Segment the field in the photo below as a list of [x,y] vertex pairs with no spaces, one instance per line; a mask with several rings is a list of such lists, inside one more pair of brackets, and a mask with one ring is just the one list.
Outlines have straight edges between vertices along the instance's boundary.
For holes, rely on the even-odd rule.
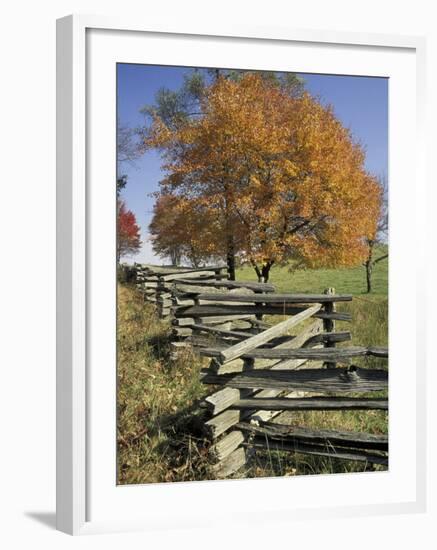
[[[278,292],[319,292],[328,287],[334,287],[337,293],[349,293],[355,296],[367,296],[372,300],[387,297],[388,265],[388,258],[375,265],[373,276],[373,289],[370,296],[366,294],[366,284],[364,268],[360,266],[348,269],[309,269],[292,271],[286,266],[273,266],[270,273],[270,282],[277,287]],[[249,266],[245,266],[238,271],[237,278],[243,280],[257,280],[254,270]],[[387,246],[380,246],[375,251],[375,258],[381,256],[387,252]]]
[[[197,403],[208,391],[198,381],[198,372],[202,366],[201,360],[189,353],[174,364],[169,361],[169,323],[156,318],[153,305],[143,303],[142,297],[131,287],[120,284],[118,295],[118,483],[123,484],[211,479],[207,441],[203,439]],[[319,292],[328,287],[334,287],[338,293],[350,293],[354,295],[353,302],[342,305],[339,310],[350,311],[354,319],[349,327],[353,336],[353,343],[364,345],[387,345],[388,322],[387,282],[389,261],[385,260],[374,266],[374,292],[365,295],[365,274],[363,268],[335,270],[310,270],[290,272],[286,267],[273,267],[270,281],[282,292]],[[340,460],[311,457],[291,453],[269,452],[258,454],[251,469],[237,473],[235,477],[253,477],[361,471],[367,467],[363,464]],[[384,411],[354,412],[331,412],[285,413],[281,421],[298,425],[386,433],[388,428],[388,416]],[[256,280],[255,273],[250,268],[241,268],[236,275],[239,280]],[[371,367],[382,366],[379,359],[363,359]],[[346,329],[346,323],[338,323],[339,330]]]

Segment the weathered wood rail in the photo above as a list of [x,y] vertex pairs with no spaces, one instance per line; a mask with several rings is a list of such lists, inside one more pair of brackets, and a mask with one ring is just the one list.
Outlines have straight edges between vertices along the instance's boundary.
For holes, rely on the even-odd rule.
[[388,374],[386,370],[360,369],[337,368],[332,370],[318,369],[305,369],[293,371],[287,370],[255,370],[240,374],[227,374],[217,375],[204,370],[201,374],[202,383],[214,385],[221,385],[232,388],[243,389],[247,388],[252,389],[256,388],[311,391],[319,392],[323,391],[330,392],[366,392],[387,390],[388,384]]
[[[173,294],[171,312],[173,316],[172,322],[174,337],[189,337],[192,344],[200,346],[199,335],[214,334],[217,340],[221,341],[226,347],[234,340],[243,341],[248,335],[259,332],[268,327],[253,312],[232,311],[233,302],[227,299],[234,295],[250,297],[255,296],[264,296],[274,291],[274,287],[263,283],[239,282],[223,280],[215,281],[205,281],[182,279],[175,279],[172,290]],[[206,302],[198,297],[205,293],[211,298]],[[198,308],[197,313],[191,314],[193,308]],[[241,303],[250,306],[249,301]],[[213,311],[209,311],[209,307],[213,307]]]
[[[253,449],[261,449],[270,452],[275,451],[289,451],[295,453],[320,456],[345,460],[364,462],[370,464],[376,464],[388,466],[388,454],[384,453],[378,454],[370,453],[366,450],[361,449],[357,450],[339,447],[335,447],[331,444],[315,445],[307,445],[297,442],[290,443],[270,441],[267,443],[266,438],[256,438],[249,443],[245,442],[241,445]],[[226,471],[226,476],[233,472],[229,465]],[[234,460],[234,467],[239,463]],[[242,464],[238,467],[241,468]]]
[[208,301],[209,305],[229,306],[230,302],[222,299],[236,293],[240,296],[254,295],[259,296],[274,292],[275,286],[263,283],[232,281],[226,279],[225,266],[211,266],[200,268],[192,268],[169,266],[156,266],[135,264],[136,280],[137,287],[143,294],[145,301],[153,303],[160,318],[171,319],[173,339],[171,357],[176,360],[188,346],[203,346],[207,341],[206,334],[214,334],[219,337],[224,345],[228,345],[237,339],[241,341],[249,334],[259,332],[268,327],[253,313],[245,313],[229,311],[215,311],[214,314],[209,313],[206,317],[200,316],[192,317],[186,311],[188,306],[201,306],[206,302],[198,299],[199,294],[205,294],[217,299]]
[[[344,361],[347,362],[350,358],[366,356],[388,357],[388,350],[379,348],[354,347],[346,348],[304,349],[286,350],[288,349],[274,349],[264,348],[254,349],[255,344],[245,340],[246,347],[241,344],[237,350],[237,345],[233,346],[232,349],[224,350],[207,348],[200,351],[200,354],[209,357],[219,357],[224,364],[231,359],[239,357],[248,358],[262,358],[279,359],[290,358],[312,360],[326,360],[340,362]],[[265,331],[265,333],[261,333],[259,337],[263,335],[269,331]]]
[[[213,316],[236,315],[295,315],[305,310],[304,306],[300,308],[292,306],[279,304],[271,304],[267,306],[262,305],[256,306],[251,305],[229,306],[212,305],[210,306],[199,306],[187,304],[187,307],[178,309],[175,313],[175,317],[200,317],[204,318]],[[317,318],[342,321],[351,321],[351,314],[338,312],[328,313],[324,311],[320,311],[314,316]]]
[[326,442],[343,447],[369,449],[375,450],[388,451],[388,437],[385,435],[376,435],[358,432],[348,432],[332,430],[318,430],[279,424],[263,423],[262,427],[247,422],[236,424],[238,429],[249,432],[255,435],[264,437],[266,436],[273,440],[281,441],[290,443],[295,442],[323,444]]
[[160,318],[165,318],[171,316],[171,309],[173,305],[173,281],[182,277],[189,281],[195,281],[201,284],[206,281],[214,280],[219,281],[227,275],[223,273],[226,268],[225,266],[213,266],[198,268],[188,268],[176,266],[155,266],[144,264],[135,264],[136,282],[137,288],[143,292],[145,301],[156,304],[158,314]]
[[[264,296],[256,295],[247,296],[247,294],[241,295],[239,294],[227,295],[226,301],[231,302],[244,302],[267,303],[273,303],[281,305],[286,304],[295,304],[318,303],[316,304],[352,301],[352,295],[331,295],[333,296],[322,294],[317,295],[305,294],[273,294]],[[197,299],[207,301],[216,300],[216,294],[198,294]]]
[[329,397],[310,397],[306,398],[293,398],[295,399],[279,398],[266,399],[260,398],[252,398],[242,399],[232,404],[231,409],[251,409],[262,408],[263,410],[282,411],[289,410],[293,411],[316,410],[388,410],[388,400],[383,398],[351,398]]

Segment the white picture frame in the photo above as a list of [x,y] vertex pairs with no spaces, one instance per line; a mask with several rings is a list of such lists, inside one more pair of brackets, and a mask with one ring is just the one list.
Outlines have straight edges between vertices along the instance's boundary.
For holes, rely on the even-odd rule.
[[[400,213],[407,198],[402,189],[393,194],[390,213],[394,236],[390,281],[395,293],[400,290],[392,276],[403,238],[414,244],[423,227],[418,213],[425,208],[423,125],[423,105],[425,62],[425,41],[418,37],[343,33],[275,28],[224,28],[152,26],[146,22],[91,16],[73,15],[57,21],[57,482],[57,528],[67,533],[78,534],[116,530],[161,528],[182,525],[209,525],[212,520],[195,508],[195,503],[204,499],[206,483],[221,504],[231,494],[233,499],[244,493],[250,499],[254,490],[266,494],[280,489],[290,479],[166,484],[165,485],[103,488],[109,477],[97,481],[94,435],[103,427],[102,420],[93,408],[99,394],[103,396],[98,408],[111,414],[114,407],[115,377],[100,370],[95,354],[101,343],[94,329],[96,305],[112,292],[113,280],[110,273],[107,283],[96,289],[92,264],[101,253],[103,262],[109,260],[115,232],[109,237],[103,251],[97,251],[94,245],[97,216],[105,230],[112,227],[111,195],[102,198],[101,212],[97,213],[94,207],[96,193],[106,192],[90,182],[95,181],[94,170],[101,171],[101,163],[89,160],[96,157],[93,131],[99,126],[99,118],[93,119],[92,132],[86,130],[95,105],[89,86],[99,58],[88,57],[100,51],[105,55],[107,70],[99,76],[97,88],[112,82],[110,72],[116,55],[124,62],[140,62],[143,49],[133,57],[134,46],[145,37],[170,45],[182,40],[217,41],[222,45],[220,55],[226,54],[225,44],[234,46],[233,55],[238,56],[238,43],[243,55],[256,45],[259,54],[253,59],[254,67],[262,61],[262,48],[299,47],[307,50],[329,48],[338,70],[326,69],[337,74],[351,74],[351,53],[362,51],[363,64],[367,55],[371,63],[387,54],[385,63],[398,75],[402,66],[410,80],[411,94],[404,106],[396,95],[389,97],[400,113],[407,104],[408,110],[401,116],[409,121],[390,120],[391,147],[390,158],[391,170],[401,171],[396,159],[407,146],[416,148],[416,156],[409,164],[403,177],[412,176],[416,183],[413,194],[415,198],[414,230],[409,237],[402,232]],[[425,261],[421,246],[415,246],[414,265],[409,267],[403,281],[410,275],[416,280],[414,296],[405,308],[414,318],[414,335],[407,344],[404,333],[398,332],[407,349],[393,355],[402,358],[404,369],[408,360],[415,361],[414,384],[406,385],[395,370],[389,389],[401,398],[408,391],[417,408],[411,422],[414,427],[414,468],[398,495],[387,483],[387,493],[373,502],[371,496],[363,503],[358,498],[340,499],[328,507],[321,498],[317,507],[301,499],[299,507],[288,499],[279,500],[274,507],[262,505],[244,519],[302,518],[424,511],[426,495],[425,433],[426,419],[423,307]],[[326,491],[342,493],[340,475],[293,479],[295,493],[324,484]],[[166,48],[161,63],[183,65],[184,52],[182,48]],[[153,510],[129,516],[129,503],[142,503],[145,494],[154,500]],[[190,514],[177,515],[170,503],[175,503],[187,498],[193,507]],[[106,158],[115,142],[115,133],[100,141],[101,157]],[[95,514],[89,511],[104,501],[109,503],[115,494],[120,503]],[[104,449],[114,435],[111,427],[99,442],[99,448]],[[130,37],[125,50],[116,44],[115,34]],[[100,109],[112,105],[115,89],[108,94]],[[105,177],[115,173],[115,156],[110,159]],[[398,130],[414,127],[408,141],[403,131],[392,133],[399,122]],[[390,294],[391,316],[400,317]],[[105,34],[105,44],[93,38],[93,32]],[[386,75],[383,65],[367,74]],[[112,462],[104,468],[99,454],[101,470],[111,472]],[[396,449],[397,441],[390,433],[390,447]],[[113,298],[106,307],[115,315]],[[358,473],[350,483],[360,485]],[[106,350],[113,355],[115,342]],[[210,66],[217,66],[218,60],[211,58]],[[101,340],[108,336],[103,326]],[[101,381],[101,388],[96,391],[96,381]],[[211,56],[221,48],[209,50]],[[371,491],[372,482],[365,481]],[[380,477],[374,484],[382,485]]]

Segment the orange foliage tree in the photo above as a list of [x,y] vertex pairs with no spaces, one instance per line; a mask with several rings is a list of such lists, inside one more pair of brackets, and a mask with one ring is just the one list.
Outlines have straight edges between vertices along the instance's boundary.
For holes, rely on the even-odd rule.
[[220,234],[213,211],[206,206],[202,200],[190,199],[170,193],[156,193],[152,221],[149,226],[153,250],[159,256],[163,258],[169,257],[173,265],[178,265],[183,261],[188,262],[197,268],[202,262],[222,257],[222,254],[216,254],[220,247],[220,243],[218,238]]
[[180,201],[178,208],[183,214],[180,223],[193,238],[197,252],[201,255],[207,251],[210,256],[227,257],[231,279],[236,271],[231,259],[236,256],[243,262],[251,262],[260,280],[268,281],[271,265],[292,261],[294,266],[331,267],[357,265],[366,258],[365,238],[375,233],[381,198],[378,183],[364,170],[364,152],[335,116],[331,108],[325,107],[307,93],[292,97],[279,87],[254,74],[247,74],[237,82],[221,77],[206,88],[199,102],[200,116],[170,128],[156,115],[145,140],[146,147],[159,147],[162,151],[166,176],[160,183],[163,193],[169,193]]
[[127,209],[124,201],[118,199],[117,204],[117,261],[119,261],[122,256],[131,255],[138,253],[141,247],[140,233],[140,229],[136,222],[136,218],[132,211]]

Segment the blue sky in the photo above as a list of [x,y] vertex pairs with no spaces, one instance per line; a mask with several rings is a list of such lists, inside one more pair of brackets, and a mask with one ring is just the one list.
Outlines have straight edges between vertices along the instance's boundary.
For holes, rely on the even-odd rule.
[[[355,139],[360,142],[366,152],[366,169],[375,175],[388,175],[388,79],[369,77],[301,74],[305,81],[307,90],[313,95],[318,97],[322,103],[331,104],[337,117],[350,129]],[[179,88],[188,69],[181,67],[172,67],[126,64],[117,64],[117,101],[118,117],[122,124],[132,127],[140,127],[144,120],[139,111],[144,104],[152,104],[158,88],[164,87],[174,90]],[[128,176],[127,186],[123,193],[123,197],[129,209],[133,211],[141,228],[143,246],[141,252],[133,258],[125,258],[129,261],[160,263],[159,259],[154,256],[148,241],[147,227],[150,221],[153,204],[153,200],[147,194],[157,190],[162,176],[160,155],[154,151],[149,151],[132,165],[124,165],[120,171]]]

